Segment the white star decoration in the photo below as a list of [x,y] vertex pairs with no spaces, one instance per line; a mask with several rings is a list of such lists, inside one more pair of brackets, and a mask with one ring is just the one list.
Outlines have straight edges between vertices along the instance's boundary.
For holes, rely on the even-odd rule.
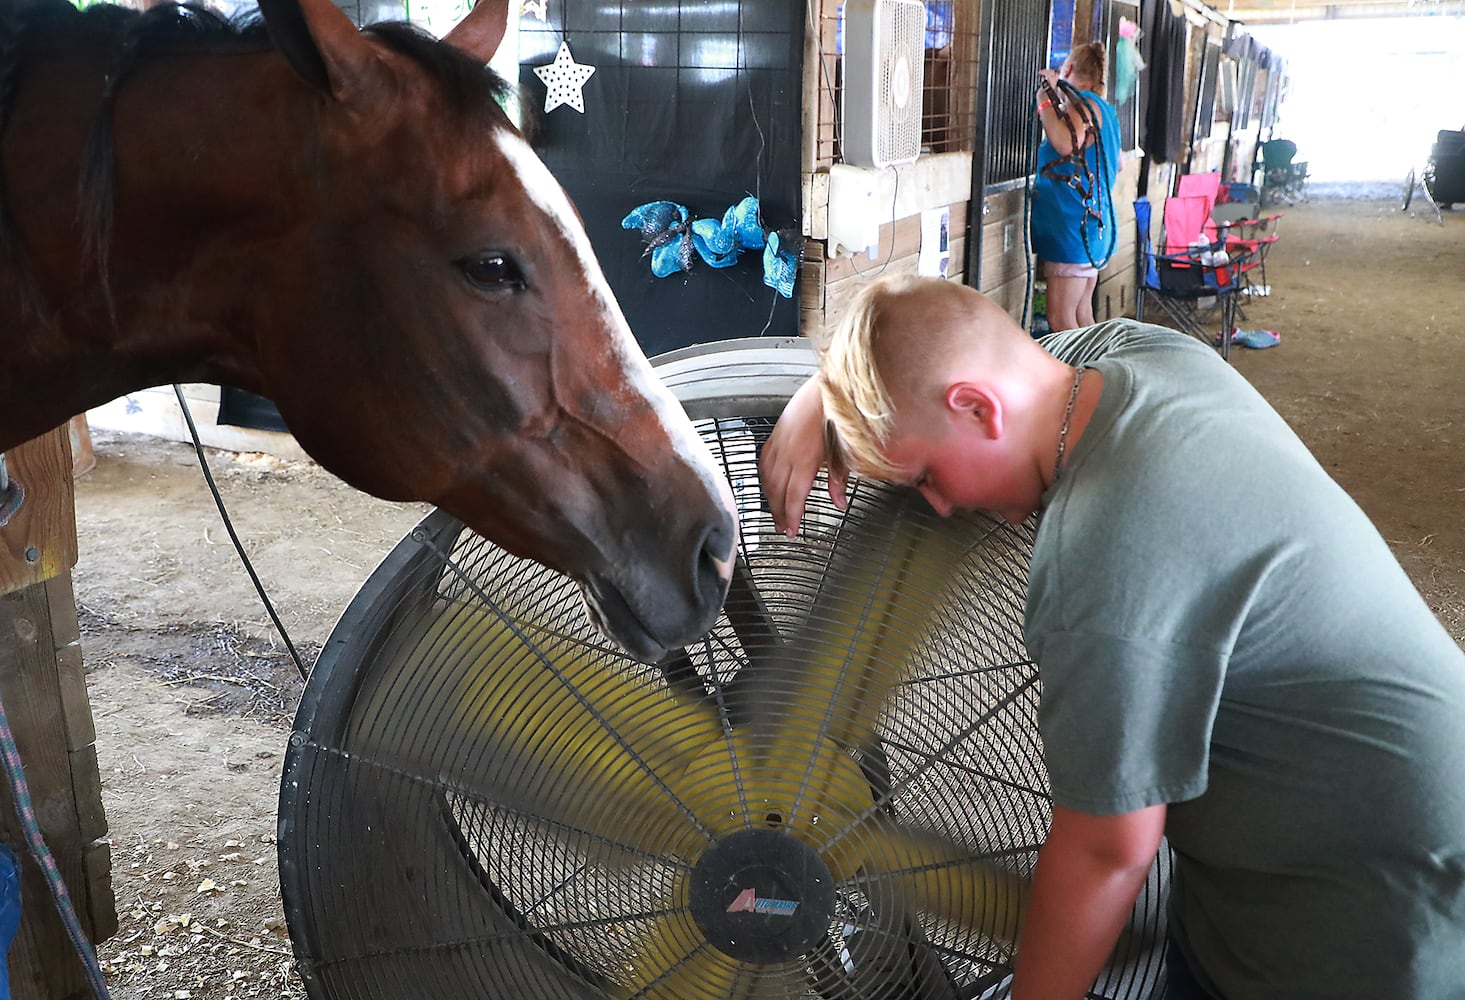
[[582,89],[585,83],[595,71],[595,67],[576,63],[566,43],[562,42],[553,63],[533,68],[534,72],[543,80],[547,88],[545,111],[547,113],[563,103],[583,114],[585,110]]
[[523,16],[535,18],[543,23],[547,20],[546,11],[546,0],[523,0],[522,11]]

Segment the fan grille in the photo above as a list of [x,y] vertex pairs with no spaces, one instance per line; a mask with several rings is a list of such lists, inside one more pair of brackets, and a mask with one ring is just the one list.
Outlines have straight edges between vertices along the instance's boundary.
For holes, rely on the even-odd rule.
[[[972,998],[1005,994],[1020,896],[1051,814],[1036,726],[1038,678],[1020,640],[1030,530],[971,516],[940,522],[911,494],[860,481],[846,513],[832,507],[818,483],[799,538],[778,535],[758,493],[756,459],[770,421],[736,416],[699,422],[740,506],[743,570],[715,629],[685,656],[654,667],[628,660],[589,627],[570,582],[501,551],[434,514],[379,569],[336,631],[301,708],[281,796],[281,868],[290,928],[303,978],[312,997],[640,997]],[[1161,934],[1158,869],[1141,903],[1127,953],[1095,988],[1102,997],[1148,996]],[[832,903],[820,909],[810,870],[833,879]],[[737,861],[739,838],[751,838],[752,861]],[[791,905],[813,929],[794,935]],[[719,851],[736,859],[726,869],[712,863]]]

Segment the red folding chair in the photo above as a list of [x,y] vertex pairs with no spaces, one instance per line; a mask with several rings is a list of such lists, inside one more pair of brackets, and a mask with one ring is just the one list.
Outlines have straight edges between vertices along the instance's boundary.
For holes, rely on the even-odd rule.
[[1246,262],[1239,271],[1248,297],[1263,297],[1269,294],[1270,288],[1266,274],[1266,260],[1271,248],[1278,240],[1278,224],[1283,215],[1279,213],[1258,217],[1253,203],[1236,202],[1215,205],[1212,215],[1218,234],[1233,255],[1245,255]]
[[[1280,213],[1260,218],[1255,209],[1260,207],[1244,202],[1220,202],[1221,181],[1219,172],[1205,172],[1180,176],[1177,186],[1178,195],[1205,199],[1208,216],[1203,228],[1205,237],[1211,244],[1222,243],[1230,256],[1243,261],[1236,269],[1236,275],[1243,286],[1242,295],[1262,297],[1269,293],[1265,269],[1265,260],[1272,244],[1277,241],[1277,224],[1281,217]],[[1253,281],[1253,270],[1260,280]]]

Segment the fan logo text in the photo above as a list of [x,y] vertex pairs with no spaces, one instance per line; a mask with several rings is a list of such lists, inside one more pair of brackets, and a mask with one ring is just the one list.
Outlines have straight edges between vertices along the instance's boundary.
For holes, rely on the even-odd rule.
[[740,893],[727,908],[727,913],[749,912],[788,917],[793,916],[799,905],[798,901],[766,898],[758,898],[754,888],[747,888]]

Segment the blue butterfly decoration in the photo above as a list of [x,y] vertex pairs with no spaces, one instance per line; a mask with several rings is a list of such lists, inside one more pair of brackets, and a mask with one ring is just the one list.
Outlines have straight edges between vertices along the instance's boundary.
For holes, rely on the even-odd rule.
[[763,282],[787,298],[791,298],[798,262],[797,253],[787,248],[788,240],[775,232],[764,232],[759,216],[759,203],[756,197],[748,196],[725,211],[721,219],[703,218],[687,223],[690,215],[686,207],[671,201],[654,201],[636,207],[621,222],[623,230],[640,230],[651,260],[651,272],[659,278],[691,270],[697,256],[713,269],[731,267],[745,251],[761,250],[764,270]]

